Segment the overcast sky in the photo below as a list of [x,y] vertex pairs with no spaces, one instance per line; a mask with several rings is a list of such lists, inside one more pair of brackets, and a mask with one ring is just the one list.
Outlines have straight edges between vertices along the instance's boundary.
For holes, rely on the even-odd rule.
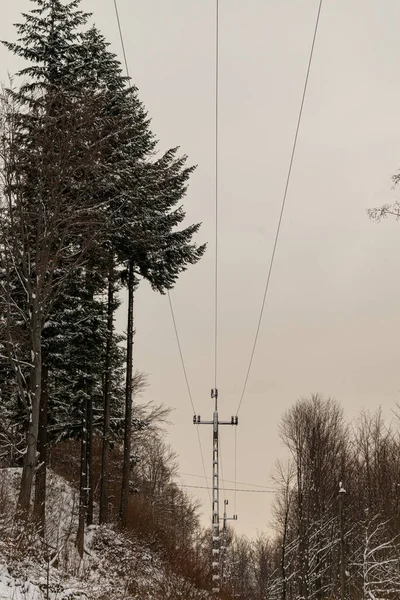
[[[399,0],[325,0],[284,220],[253,368],[239,417],[237,480],[268,486],[276,457],[285,455],[278,436],[278,425],[284,411],[299,397],[318,392],[338,399],[351,419],[363,408],[375,409],[381,404],[389,418],[399,394],[400,223],[387,221],[379,225],[369,222],[365,209],[397,200],[400,190],[392,190],[391,177],[400,168],[400,39],[398,33],[400,6]],[[254,338],[280,206],[319,0],[220,0],[220,320],[219,370],[220,416],[228,419],[237,409]],[[214,272],[215,0],[118,0],[131,75],[148,110],[162,150],[177,145],[197,167],[185,203],[189,222],[203,222],[198,242],[209,241],[208,253],[201,263],[183,275],[172,294],[181,341],[197,412],[204,418],[211,417],[212,405],[208,392],[213,385],[213,282]],[[168,440],[179,455],[181,472],[202,475],[201,461],[167,299],[152,292],[144,282],[136,295],[136,368],[149,374],[151,384],[145,396],[174,408]],[[251,536],[267,527],[271,495],[237,493],[238,530]],[[120,55],[120,46],[112,0],[83,0],[82,4]],[[26,0],[1,0],[0,39],[12,40],[15,36],[12,24],[31,4]],[[221,434],[224,478],[234,480],[234,432],[228,427]],[[0,48],[1,79],[19,66],[13,57]],[[200,429],[208,474],[211,470],[211,428]],[[211,514],[206,491],[193,490],[203,503],[204,515]],[[204,486],[204,480],[184,475],[181,482]],[[118,325],[125,328],[125,314],[120,312]],[[233,493],[226,493],[233,510]]]

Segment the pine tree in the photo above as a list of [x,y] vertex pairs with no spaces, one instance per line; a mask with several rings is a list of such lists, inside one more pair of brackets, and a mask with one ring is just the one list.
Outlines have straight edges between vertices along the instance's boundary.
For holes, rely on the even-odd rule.
[[[187,265],[197,262],[204,252],[204,247],[199,248],[190,241],[200,226],[196,224],[181,231],[175,231],[175,227],[185,218],[183,208],[175,208],[185,195],[187,182],[193,169],[185,167],[186,157],[176,158],[176,149],[168,151],[159,161],[151,161],[157,142],[150,130],[147,115],[137,96],[137,88],[128,86],[116,56],[109,52],[108,45],[96,28],[92,28],[84,37],[93,78],[96,82],[104,85],[111,93],[109,111],[124,124],[109,157],[114,172],[119,178],[119,188],[107,188],[100,191],[103,196],[111,193],[111,217],[108,222],[112,247],[110,260],[125,265],[123,277],[128,289],[127,365],[126,369],[124,457],[123,478],[121,500],[121,518],[126,510],[130,468],[133,355],[133,298],[140,276],[149,280],[154,289],[164,291],[172,286],[179,274]],[[106,352],[106,378],[103,450],[102,490],[100,506],[101,521],[107,521],[108,458],[108,420],[109,406],[107,378],[109,363]],[[109,331],[111,336],[112,316],[109,311]],[[114,269],[110,267],[110,276],[114,277]],[[109,280],[109,291],[113,289]]]
[[[36,347],[31,350],[36,362],[33,366],[28,407],[32,404],[33,425],[28,433],[31,448],[25,464],[20,499],[21,508],[28,508],[35,463],[36,446],[40,431],[44,470],[46,466],[47,429],[52,432],[50,438],[70,436],[89,428],[86,444],[90,475],[91,438],[102,386],[103,460],[100,511],[102,522],[108,519],[109,437],[113,419],[120,409],[122,375],[118,336],[113,328],[114,314],[119,301],[116,292],[122,276],[129,290],[125,403],[124,468],[121,516],[126,505],[130,469],[133,354],[133,306],[134,292],[141,278],[146,278],[155,290],[162,292],[171,288],[182,270],[199,260],[205,249],[191,242],[200,225],[176,230],[186,215],[180,204],[193,168],[186,166],[186,157],[177,157],[177,149],[173,149],[157,160],[153,160],[156,142],[146,113],[138,98],[137,89],[129,86],[119,63],[96,28],[81,32],[90,15],[79,10],[79,0],[64,3],[59,0],[36,0],[37,8],[25,15],[25,22],[17,26],[19,37],[17,44],[6,44],[9,49],[32,63],[19,74],[30,79],[19,90],[10,92],[10,97],[18,106],[16,117],[19,135],[19,149],[25,148],[18,160],[23,182],[21,193],[24,205],[32,205],[33,222],[26,225],[28,240],[32,244],[48,225],[40,215],[41,203],[36,200],[38,189],[45,191],[46,200],[55,196],[48,183],[56,181],[57,210],[62,209],[70,219],[77,206],[83,207],[67,229],[53,226],[51,241],[45,241],[44,287],[32,292],[28,309],[38,322],[27,324],[27,330],[35,331]],[[39,471],[35,510],[44,518],[45,474]],[[37,173],[37,140],[31,133],[39,134],[45,171]],[[81,336],[76,330],[75,322],[90,324]],[[106,310],[96,297],[107,291]],[[70,425],[55,431],[55,419]],[[103,364],[103,387],[98,366]],[[43,362],[49,375],[42,375]],[[69,132],[76,130],[79,142]]]
[[[25,306],[19,307],[24,315],[30,352],[33,361],[27,390],[23,373],[19,370],[20,393],[26,400],[28,421],[27,430],[27,449],[23,471],[19,504],[25,511],[29,508],[32,484],[36,465],[36,455],[39,426],[42,379],[42,333],[55,299],[60,292],[65,274],[75,269],[83,259],[87,242],[100,224],[93,217],[95,207],[87,186],[88,175],[99,180],[104,178],[104,165],[98,159],[101,154],[108,124],[99,118],[104,96],[102,90],[95,96],[79,83],[79,70],[82,66],[78,53],[81,43],[80,35],[74,30],[85,22],[88,16],[77,9],[79,2],[75,1],[65,5],[56,0],[39,0],[38,7],[25,16],[25,22],[17,26],[19,37],[17,44],[6,44],[9,49],[33,63],[19,74],[31,79],[18,90],[11,90],[6,125],[13,128],[7,152],[9,185],[6,190],[8,203],[4,205],[7,218],[3,222],[3,238],[9,241],[3,254],[6,262],[14,260],[19,270],[18,277],[24,288],[28,299]],[[15,303],[16,297],[8,285],[8,302]],[[14,366],[19,366],[20,360],[15,354],[12,358]],[[61,264],[64,275],[58,276]],[[23,231],[24,238],[20,240],[19,231]]]
[[184,220],[185,214],[181,207],[176,209],[175,205],[182,200],[186,192],[186,184],[194,168],[185,168],[186,157],[175,159],[176,150],[170,150],[157,162],[146,165],[148,172],[148,185],[147,192],[153,200],[147,212],[152,216],[135,225],[119,243],[118,248],[119,256],[127,262],[126,279],[128,289],[127,364],[124,451],[124,457],[121,495],[120,518],[126,523],[130,474],[131,436],[131,425],[130,420],[132,399],[131,384],[133,369],[133,338],[134,330],[133,313],[134,293],[140,277],[149,281],[153,289],[162,293],[172,288],[179,274],[186,269],[189,264],[195,264],[205,252],[205,246],[197,247],[192,241],[192,237],[199,230],[199,225],[190,226],[183,230],[176,232],[175,227]]
[[107,114],[118,120],[117,134],[110,140],[106,158],[116,178],[94,190],[100,197],[109,199],[109,214],[107,218],[107,229],[104,236],[104,251],[108,258],[107,337],[104,368],[104,400],[102,470],[100,500],[100,522],[108,522],[108,499],[110,419],[112,407],[111,396],[112,362],[111,352],[114,334],[113,330],[114,314],[116,306],[114,299],[118,268],[116,250],[119,239],[124,236],[127,228],[127,220],[143,218],[136,209],[137,199],[134,192],[136,181],[144,171],[137,167],[154,151],[155,141],[150,131],[146,113],[137,97],[137,91],[126,86],[126,81],[122,74],[121,67],[115,56],[106,49],[108,45],[102,35],[93,27],[84,36],[84,50],[87,54],[85,60],[89,85],[104,86],[108,93]]
[[79,10],[80,0],[73,0],[65,2],[58,0],[30,0],[38,7],[31,9],[30,13],[23,13],[24,22],[15,25],[19,37],[16,43],[3,41],[4,45],[14,54],[28,61],[29,65],[21,70],[18,75],[28,80],[22,86],[18,94],[29,104],[36,98],[32,92],[47,91],[51,88],[76,89],[79,74],[82,68],[81,53],[82,36],[79,30],[88,20],[90,14]]

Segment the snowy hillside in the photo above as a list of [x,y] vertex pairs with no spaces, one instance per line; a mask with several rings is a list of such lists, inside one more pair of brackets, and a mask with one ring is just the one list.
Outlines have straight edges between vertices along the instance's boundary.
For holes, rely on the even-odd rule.
[[199,600],[208,598],[208,594],[195,588],[193,584],[173,574],[159,554],[132,537],[123,535],[110,527],[90,526],[87,531],[84,559],[80,559],[75,547],[77,527],[77,493],[61,477],[49,472],[49,496],[51,500],[48,504],[47,527],[45,537],[42,541],[33,524],[23,525],[14,523],[11,517],[14,511],[16,495],[20,474],[18,469],[2,469],[0,484],[1,513],[0,518],[0,600],[156,600],[178,598]]

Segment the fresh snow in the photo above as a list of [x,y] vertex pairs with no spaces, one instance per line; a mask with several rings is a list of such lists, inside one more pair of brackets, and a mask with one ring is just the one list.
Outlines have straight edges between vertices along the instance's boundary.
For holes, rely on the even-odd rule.
[[[172,574],[160,556],[134,537],[126,537],[109,527],[93,525],[87,528],[85,538],[85,553],[82,561],[75,547],[78,512],[78,493],[63,479],[49,470],[48,475],[47,529],[44,544],[39,544],[37,536],[24,532],[25,536],[32,536],[27,542],[27,550],[20,555],[14,551],[11,539],[0,538],[0,600],[161,600],[164,586],[174,589],[182,579]],[[5,490],[9,504],[8,515],[12,515],[15,507],[20,477],[20,469],[0,469],[0,492]],[[209,594],[200,590],[193,598],[207,600]],[[4,525],[5,521],[0,513],[0,524]],[[12,520],[10,516],[9,527],[11,532]],[[46,561],[46,544],[49,551]]]

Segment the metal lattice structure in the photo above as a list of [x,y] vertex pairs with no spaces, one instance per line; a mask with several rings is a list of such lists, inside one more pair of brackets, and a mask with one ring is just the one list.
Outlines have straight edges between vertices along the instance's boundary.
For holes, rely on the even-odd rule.
[[[215,388],[211,390],[211,397],[215,402],[213,416],[213,420],[207,421],[202,421],[200,415],[194,415],[193,419],[193,423],[197,425],[213,425],[213,451],[212,458],[213,462],[212,479],[212,582],[213,586],[212,589],[214,594],[218,595],[220,590],[221,568],[221,548],[220,525],[219,494],[219,425],[225,425],[238,426],[238,417],[232,416],[230,421],[220,421],[218,413],[218,390]],[[226,523],[224,519],[224,531],[226,527]],[[224,511],[224,518],[226,513]]]
[[224,501],[224,511],[222,519],[223,523],[222,532],[222,542],[220,547],[221,577],[222,581],[225,583],[227,578],[226,567],[227,545],[227,522],[231,520],[236,522],[237,516],[235,513],[232,517],[228,517],[227,511],[228,501],[226,498]]

